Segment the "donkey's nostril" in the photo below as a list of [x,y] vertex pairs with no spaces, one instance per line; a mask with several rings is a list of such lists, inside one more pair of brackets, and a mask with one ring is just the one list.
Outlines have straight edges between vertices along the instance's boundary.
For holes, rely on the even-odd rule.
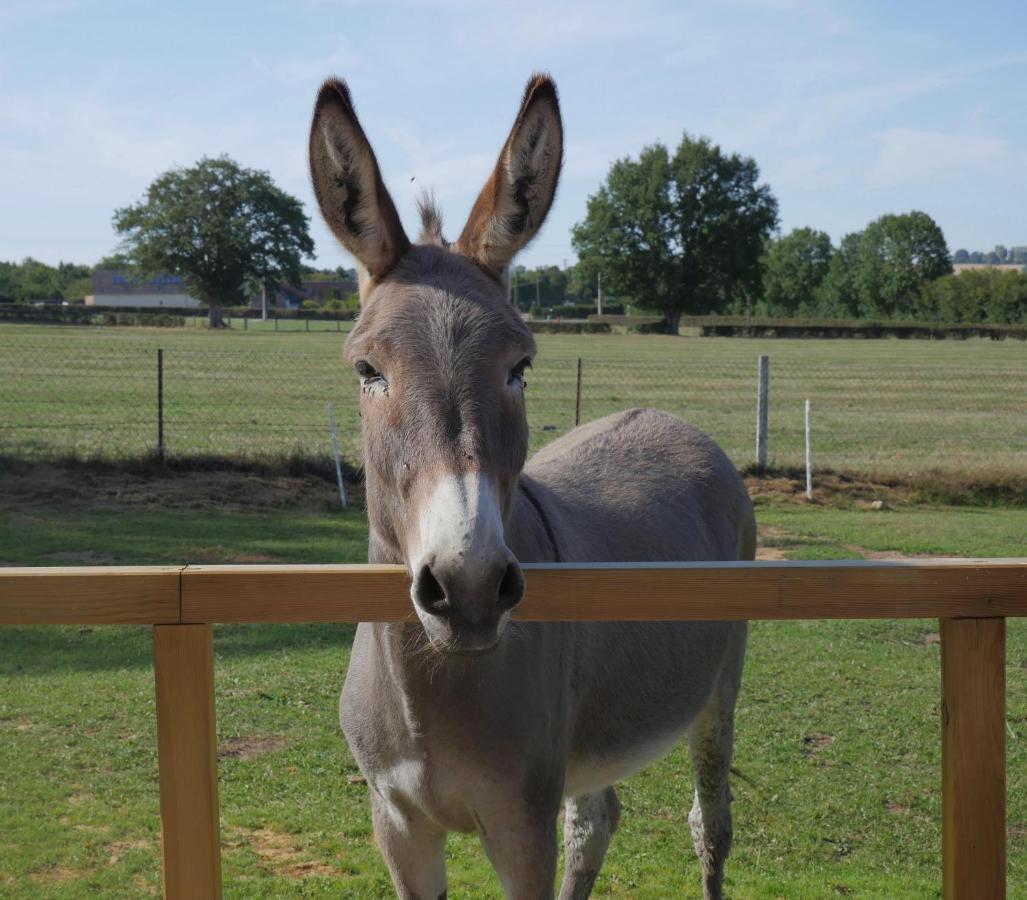
[[520,567],[515,560],[508,564],[499,586],[497,601],[500,611],[504,612],[511,609],[519,603],[523,597],[525,586],[524,578]]
[[435,615],[447,615],[449,608],[445,591],[427,564],[421,567],[416,580],[413,593],[415,601],[422,609]]

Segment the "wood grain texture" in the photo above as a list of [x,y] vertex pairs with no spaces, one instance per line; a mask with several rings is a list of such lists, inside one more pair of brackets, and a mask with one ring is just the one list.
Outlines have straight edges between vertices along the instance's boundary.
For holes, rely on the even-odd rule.
[[167,900],[206,900],[221,897],[220,841],[217,769],[212,630],[211,625],[158,625],[154,627],[154,650],[157,714],[157,724],[164,895]]
[[943,782],[942,827],[944,896],[949,900],[989,900],[1006,897],[1005,668],[1005,620],[1000,618],[942,619],[940,626],[942,666],[942,754]]
[[180,572],[183,567],[90,567],[0,568],[0,624],[162,624],[178,622],[180,618]]
[[[1027,560],[959,560],[954,560],[652,564],[524,565],[527,594],[513,615],[520,620],[549,621],[876,618],[927,618],[961,616],[1027,616]],[[192,566],[182,572],[182,621],[187,622],[399,621],[414,618],[405,569],[393,566]]]

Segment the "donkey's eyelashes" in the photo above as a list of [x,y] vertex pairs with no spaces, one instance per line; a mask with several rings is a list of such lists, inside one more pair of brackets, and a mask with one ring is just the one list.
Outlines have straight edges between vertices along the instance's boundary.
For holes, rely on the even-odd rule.
[[524,373],[526,369],[531,368],[532,362],[530,357],[525,357],[516,364],[510,372],[509,383],[512,384],[519,380],[524,386]]

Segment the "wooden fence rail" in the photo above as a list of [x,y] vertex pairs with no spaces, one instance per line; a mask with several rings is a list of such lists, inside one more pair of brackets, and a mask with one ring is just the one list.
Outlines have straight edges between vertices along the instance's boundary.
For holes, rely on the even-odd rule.
[[[525,565],[528,590],[514,617],[533,621],[939,618],[942,649],[942,835],[944,896],[948,898],[1001,898],[1005,896],[1006,844],[1005,791],[1005,618],[1027,616],[1027,558],[894,561]],[[399,621],[413,618],[406,571],[393,565],[0,568],[0,624],[146,624],[153,625],[164,892],[172,900],[221,897],[212,624],[234,622]]]

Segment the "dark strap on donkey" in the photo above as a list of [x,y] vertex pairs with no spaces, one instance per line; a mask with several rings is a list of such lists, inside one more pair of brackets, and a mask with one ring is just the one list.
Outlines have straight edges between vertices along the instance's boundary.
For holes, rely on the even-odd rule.
[[524,481],[520,480],[518,485],[539,516],[552,549],[554,558],[553,562],[562,562],[561,556],[557,542],[549,521],[540,502]]

